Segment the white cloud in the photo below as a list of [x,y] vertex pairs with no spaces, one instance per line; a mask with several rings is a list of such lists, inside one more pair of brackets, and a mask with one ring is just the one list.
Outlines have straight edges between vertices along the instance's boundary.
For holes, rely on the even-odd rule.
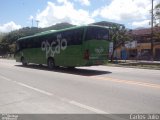
[[57,0],[58,3],[67,3],[69,1],[67,0]]
[[80,2],[81,4],[86,6],[90,6],[90,0],[74,0]]
[[64,22],[68,22],[72,24],[78,25],[91,23],[94,22],[94,18],[93,20],[92,18],[89,14],[89,12],[82,9],[75,9],[73,3],[69,2],[66,0],[58,0],[59,3],[63,3],[60,5],[56,5],[55,3],[49,2],[48,3],[46,8],[42,11],[36,15],[36,19],[40,20],[39,25],[41,27],[45,27],[50,26],[57,23]]
[[31,15],[29,18],[29,20],[33,20],[35,18]]
[[[142,26],[143,24],[145,28],[147,24],[147,19],[150,19],[151,13],[150,15],[151,5],[151,0],[113,0],[110,2],[111,3],[100,8],[95,10],[92,14],[92,16],[93,18],[100,17],[107,19],[107,20],[120,22],[127,23],[131,25],[132,24],[133,26],[131,27],[139,27],[138,25]],[[156,5],[159,1],[160,0],[154,0],[154,5]],[[137,22],[137,21],[141,21],[142,22]]]
[[100,12],[100,10],[98,9],[94,11],[93,10],[92,16],[93,18],[98,16]]
[[150,20],[145,20],[141,21],[136,21],[132,23],[132,26],[137,27],[142,27],[146,26],[149,27],[149,24]]
[[[127,20],[146,19],[147,15],[149,15],[149,11],[151,7],[151,0],[112,0],[112,2],[110,4],[103,7],[95,11],[99,11],[99,14],[97,12],[96,15],[99,15],[104,18],[108,18],[107,19],[120,21]],[[96,17],[95,15],[94,17]]]
[[12,21],[11,22],[1,25],[0,26],[0,32],[9,32],[13,30],[19,29],[23,26],[19,25],[18,25]]

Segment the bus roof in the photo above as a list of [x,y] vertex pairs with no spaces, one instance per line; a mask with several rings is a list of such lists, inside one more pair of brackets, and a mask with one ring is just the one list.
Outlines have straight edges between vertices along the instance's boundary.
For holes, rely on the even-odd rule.
[[29,38],[37,37],[51,34],[65,31],[70,30],[79,29],[77,28],[91,27],[96,27],[105,28],[109,28],[107,27],[96,25],[85,25],[83,26],[79,26],[71,27],[63,29],[57,30],[51,30],[38,33],[34,34],[34,35],[22,37],[17,40],[18,41],[23,40]]

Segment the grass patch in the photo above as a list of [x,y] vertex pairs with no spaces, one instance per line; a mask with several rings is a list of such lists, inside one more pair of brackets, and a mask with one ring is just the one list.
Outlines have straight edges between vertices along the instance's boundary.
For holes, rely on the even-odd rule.
[[123,67],[136,68],[147,69],[151,69],[160,70],[160,63],[148,61],[147,63],[147,61],[143,62],[139,61],[132,61],[128,62],[120,61],[116,62],[118,61],[115,62],[115,61],[111,62],[107,62],[109,63],[105,65],[109,66],[118,67]]

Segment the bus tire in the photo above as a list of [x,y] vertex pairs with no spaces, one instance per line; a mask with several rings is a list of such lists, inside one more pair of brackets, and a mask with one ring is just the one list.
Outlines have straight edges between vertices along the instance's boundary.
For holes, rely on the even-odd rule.
[[76,68],[73,66],[71,67],[67,67],[68,69],[73,70]]
[[40,64],[38,65],[41,67],[44,65]]
[[53,58],[48,58],[47,64],[49,69],[54,69],[55,67],[55,63]]
[[23,66],[27,66],[28,63],[27,62],[23,56],[21,59],[21,61]]

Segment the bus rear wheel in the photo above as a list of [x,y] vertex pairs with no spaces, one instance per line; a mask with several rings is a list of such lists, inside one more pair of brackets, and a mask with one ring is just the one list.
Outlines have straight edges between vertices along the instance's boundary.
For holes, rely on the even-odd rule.
[[47,64],[49,69],[54,69],[55,68],[55,64],[53,58],[49,58]]
[[76,68],[73,66],[71,67],[67,67],[68,69],[73,70]]
[[21,59],[21,61],[23,66],[27,66],[28,63],[27,62],[23,56]]

